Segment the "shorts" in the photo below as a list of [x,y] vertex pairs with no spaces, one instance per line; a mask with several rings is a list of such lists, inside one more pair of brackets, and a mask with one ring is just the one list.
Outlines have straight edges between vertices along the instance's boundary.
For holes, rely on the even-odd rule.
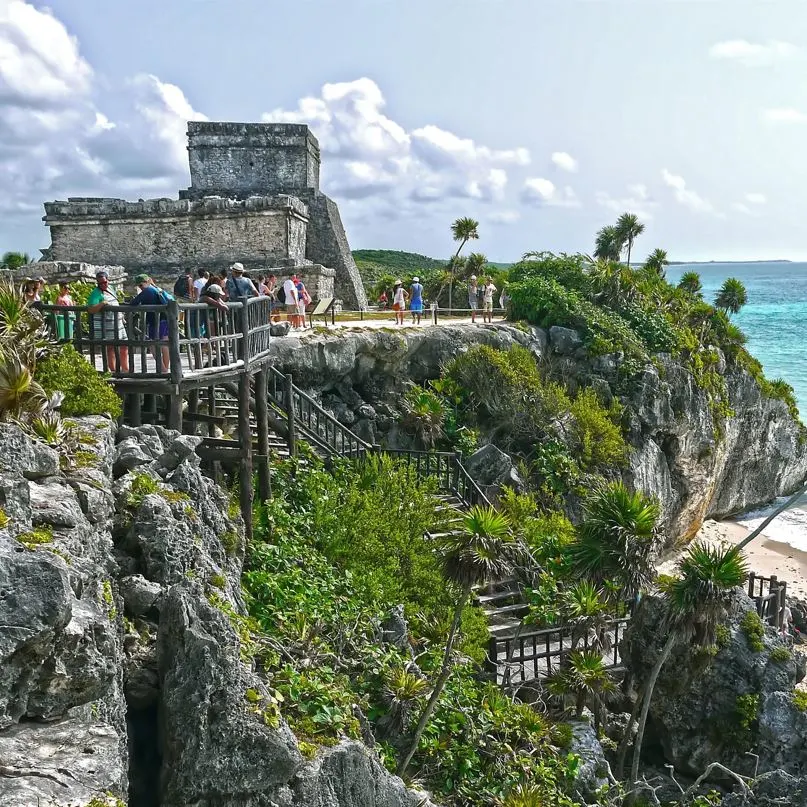
[[304,316],[305,314],[306,304],[303,300],[299,300],[297,304],[297,313]]
[[297,303],[292,303],[294,304],[286,304],[286,312],[289,314],[297,314],[298,312],[298,307]]
[[410,311],[414,313],[421,313],[423,310],[423,303],[421,299],[413,300],[410,304]]
[[478,302],[477,298],[473,297],[475,298],[469,298],[468,302],[469,304],[469,309],[474,310],[474,311],[478,309]]
[[491,300],[489,301],[485,301],[484,304],[484,311],[487,312],[492,312],[493,308],[493,301]]
[[[168,340],[168,322],[162,319],[159,323],[159,340]],[[148,323],[147,328],[147,336],[149,340],[155,340],[155,328],[154,323]]]

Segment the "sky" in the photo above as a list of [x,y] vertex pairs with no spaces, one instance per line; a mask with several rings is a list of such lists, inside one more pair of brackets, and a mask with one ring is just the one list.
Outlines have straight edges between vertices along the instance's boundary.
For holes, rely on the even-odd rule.
[[511,261],[530,250],[591,252],[595,231],[625,211],[637,213],[647,228],[635,247],[640,254],[661,246],[675,260],[807,259],[807,158],[807,4],[802,0],[240,0],[49,0],[0,0],[0,250],[37,251],[50,243],[41,203],[70,196],[173,197],[189,184],[185,135],[187,120],[308,122],[322,148],[322,189],[338,201],[352,248],[403,249],[441,258],[453,253],[449,224],[460,215],[479,220],[480,240],[472,246],[492,260]]

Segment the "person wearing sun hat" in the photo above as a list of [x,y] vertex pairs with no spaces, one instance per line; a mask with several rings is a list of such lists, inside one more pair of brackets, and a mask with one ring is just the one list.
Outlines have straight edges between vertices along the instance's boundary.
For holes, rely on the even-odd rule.
[[[87,310],[90,315],[91,333],[94,340],[105,342],[115,341],[120,342],[127,340],[127,332],[121,316],[115,310],[119,305],[117,297],[109,288],[109,276],[105,270],[101,270],[96,273],[96,286],[89,295],[87,302]],[[129,364],[128,345],[119,345],[117,352],[114,345],[106,344],[107,369],[111,372],[129,372]]]
[[235,301],[247,297],[258,297],[259,293],[252,281],[247,277],[244,276],[244,267],[242,263],[237,262],[232,264],[230,268],[231,274],[226,283],[226,292],[229,299]]
[[404,314],[406,307],[406,300],[408,295],[403,286],[403,280],[397,279],[394,284],[393,291],[393,309],[395,313],[396,324],[404,325]]

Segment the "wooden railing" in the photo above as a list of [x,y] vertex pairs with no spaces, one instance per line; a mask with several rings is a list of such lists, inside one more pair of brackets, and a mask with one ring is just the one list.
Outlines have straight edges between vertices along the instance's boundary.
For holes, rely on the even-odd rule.
[[610,619],[601,630],[598,638],[590,632],[580,635],[581,628],[568,624],[536,629],[525,629],[510,637],[490,636],[486,667],[498,684],[504,681],[511,684],[520,684],[530,680],[545,678],[559,668],[563,657],[572,651],[573,645],[577,650],[601,649],[604,666],[611,669],[621,666],[619,646],[631,617]]
[[755,601],[758,614],[764,622],[778,630],[782,628],[787,592],[787,584],[783,581],[779,581],[776,575],[767,577],[750,572],[748,580],[748,596]]
[[118,305],[90,314],[86,306],[39,306],[53,339],[61,343],[72,343],[95,367],[117,379],[168,379],[177,385],[184,376],[197,375],[239,367],[248,370],[251,363],[268,355],[270,339],[270,299],[265,296],[227,303],[224,310],[202,304],[169,302],[165,305],[145,306]]
[[293,454],[296,428],[300,427],[304,437],[329,454],[357,458],[365,455],[373,450],[373,446],[360,438],[328,412],[310,396],[294,385],[290,376],[283,374],[274,367],[270,367],[268,375],[268,395],[271,402],[289,418],[289,442]]

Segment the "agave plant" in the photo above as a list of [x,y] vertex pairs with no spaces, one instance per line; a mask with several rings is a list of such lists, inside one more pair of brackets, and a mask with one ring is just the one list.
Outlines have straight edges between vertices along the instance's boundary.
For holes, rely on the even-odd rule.
[[610,634],[604,629],[610,609],[607,602],[605,591],[596,587],[591,581],[583,580],[577,582],[561,594],[563,615],[566,621],[572,625],[572,651],[576,650],[577,646],[581,639],[589,638],[590,647],[605,650],[610,643]]
[[25,415],[41,413],[45,408],[47,401],[47,397],[41,386],[35,381],[33,367],[18,353],[7,346],[0,356],[0,418],[6,418],[10,417],[19,418]]
[[522,783],[515,787],[507,796],[502,803],[502,807],[543,807],[547,804],[542,789],[536,785],[526,784]]
[[52,348],[53,344],[41,313],[27,303],[21,289],[6,280],[0,280],[0,361],[10,350],[27,363],[32,363],[41,358]]

